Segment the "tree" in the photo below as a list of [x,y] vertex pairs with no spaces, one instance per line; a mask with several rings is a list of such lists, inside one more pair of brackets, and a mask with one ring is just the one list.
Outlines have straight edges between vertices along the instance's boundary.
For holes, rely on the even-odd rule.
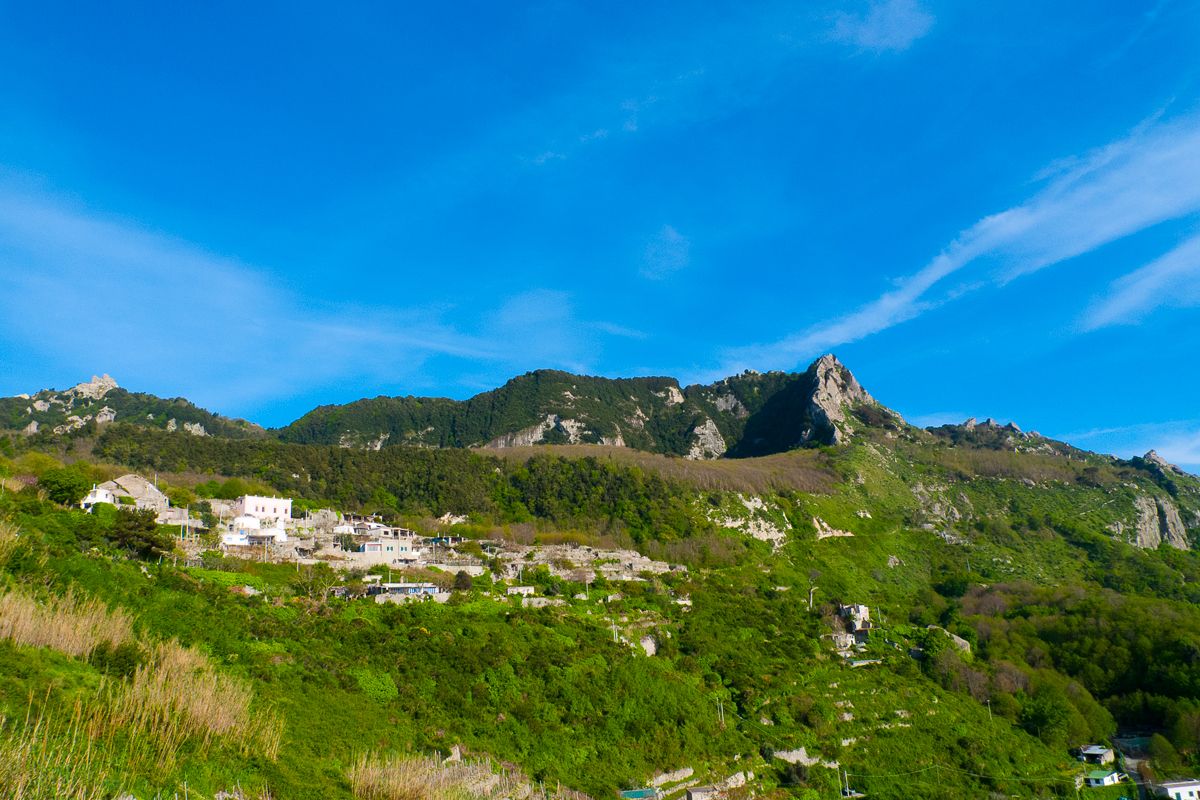
[[314,600],[327,601],[331,590],[340,583],[338,575],[326,564],[308,565],[292,582],[292,587],[297,593]]
[[473,583],[471,576],[465,571],[459,571],[455,576],[453,588],[458,591],[468,591],[472,589]]
[[38,481],[38,485],[45,490],[50,500],[63,505],[76,505],[85,497],[92,484],[90,477],[84,473],[80,467],[73,465],[69,467],[51,469],[43,472]]
[[151,558],[169,553],[173,548],[171,535],[162,532],[156,522],[157,513],[150,509],[128,509],[116,514],[108,536],[114,544],[143,558]]

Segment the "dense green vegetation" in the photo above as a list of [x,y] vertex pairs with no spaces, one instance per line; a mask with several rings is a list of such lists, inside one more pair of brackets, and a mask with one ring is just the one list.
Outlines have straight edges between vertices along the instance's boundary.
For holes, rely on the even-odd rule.
[[[584,424],[575,441],[592,444],[622,440],[630,447],[657,453],[686,454],[693,443],[692,430],[711,418],[728,443],[739,442],[749,425],[756,441],[746,446],[746,455],[783,451],[796,442],[803,415],[777,431],[772,427],[782,394],[790,398],[781,405],[802,407],[813,390],[811,375],[782,373],[744,373],[707,386],[682,387],[672,378],[606,379],[543,369],[514,378],[501,387],[460,402],[442,398],[380,397],[343,405],[319,407],[277,432],[283,441],[311,444],[417,444],[441,447],[477,446],[559,417]],[[569,429],[560,424],[550,424],[542,435],[544,444],[571,442]],[[756,420],[756,413],[766,407],[770,420]]]
[[[0,398],[0,429],[23,430],[33,421],[40,427],[36,435],[40,442],[49,444],[55,440],[54,427],[70,424],[69,417],[90,418],[81,427],[71,431],[70,436],[93,436],[99,427],[94,418],[103,408],[111,409],[117,420],[164,431],[174,419],[174,425],[181,429],[184,424],[201,425],[208,435],[235,438],[244,438],[264,435],[262,429],[248,422],[226,418],[203,409],[183,398],[164,399],[145,393],[132,392],[115,387],[98,399],[45,390],[29,398],[13,397]],[[38,410],[36,403],[46,404],[45,410]]]
[[[398,753],[445,754],[455,745],[519,765],[532,779],[608,797],[661,771],[692,765],[703,782],[752,769],[760,792],[809,799],[836,793],[835,761],[870,797],[1072,797],[1078,768],[1069,749],[1124,733],[1146,738],[1151,768],[1162,777],[1200,772],[1200,556],[1191,548],[1200,533],[1200,481],[1151,458],[1117,461],[995,424],[916,431],[873,405],[854,409],[857,431],[849,445],[700,463],[643,452],[579,445],[481,451],[396,445],[402,429],[379,451],[257,437],[199,437],[117,422],[68,439],[10,438],[0,462],[0,590],[21,610],[69,596],[77,609],[94,597],[129,616],[132,633],[76,654],[0,634],[0,711],[9,719],[73,719],[75,704],[112,731],[89,780],[146,794],[186,783],[203,798],[235,784],[278,797],[349,797],[351,767]],[[396,606],[328,597],[332,573],[205,555],[203,567],[179,567],[170,534],[145,515],[110,509],[91,516],[67,509],[95,482],[127,468],[153,472],[177,503],[266,491],[292,495],[298,509],[366,510],[436,528],[442,513],[469,515],[454,532],[538,542],[617,544],[690,566],[689,571],[621,585],[555,577],[543,568],[526,570],[527,581],[566,605],[532,610],[504,597],[488,577],[420,574],[456,591],[450,603]],[[222,678],[255,714],[282,725],[277,753],[259,728],[207,735],[201,728],[136,754],[115,702],[172,654]],[[805,391],[792,376],[744,376],[719,384],[726,421],[729,441],[755,436],[756,425],[794,438]],[[462,444],[523,422],[522,414],[586,379],[538,372],[491,398],[490,418],[475,406]],[[670,438],[709,413],[715,387],[692,387],[643,429],[670,453],[688,440]],[[868,603],[875,626],[848,655],[833,651],[840,603]],[[0,754],[27,764],[16,743],[63,748],[79,731],[49,727],[41,740],[8,723],[0,726]],[[675,385],[648,380],[588,388],[613,415],[625,397],[656,397]],[[411,425],[455,427],[461,407],[441,400],[417,412],[404,400]],[[371,426],[395,415],[386,403],[365,406]],[[347,419],[322,428],[314,417],[311,438],[318,442]]]

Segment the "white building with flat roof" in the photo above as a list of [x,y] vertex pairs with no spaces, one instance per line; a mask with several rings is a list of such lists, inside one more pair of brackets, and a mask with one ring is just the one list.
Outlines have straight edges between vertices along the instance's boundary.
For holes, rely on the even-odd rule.
[[1200,778],[1168,781],[1152,785],[1152,792],[1159,796],[1164,796],[1176,800],[1197,800],[1200,796]]
[[234,505],[233,512],[236,516],[250,516],[262,520],[278,520],[282,522],[291,519],[292,505],[292,498],[286,498],[255,496],[244,496],[239,498]]

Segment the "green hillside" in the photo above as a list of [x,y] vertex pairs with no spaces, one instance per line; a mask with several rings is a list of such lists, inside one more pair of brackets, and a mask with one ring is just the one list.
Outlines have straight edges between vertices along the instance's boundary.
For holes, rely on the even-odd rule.
[[744,373],[712,384],[683,387],[673,378],[607,379],[546,370],[519,375],[501,387],[463,401],[409,397],[364,399],[344,406],[322,406],[275,433],[284,442],[374,448],[401,445],[444,447],[507,446],[537,444],[594,444],[619,445],[648,452],[705,458],[723,455],[750,456],[782,452],[810,442],[832,442],[836,427],[814,417],[813,397],[826,370],[854,379],[836,360],[822,359],[803,373]]
[[264,435],[261,428],[245,421],[226,418],[200,408],[184,398],[163,399],[149,394],[126,391],[108,379],[109,383],[83,384],[61,392],[51,389],[41,391],[33,395],[0,398],[0,430],[21,431],[26,435],[40,437],[41,442],[50,442],[58,438],[93,434],[105,425],[117,421],[159,430],[180,430],[202,435],[232,438],[244,438]]
[[[607,799],[662,772],[691,768],[698,784],[754,773],[740,792],[809,799],[836,796],[840,770],[870,798],[1073,797],[1080,768],[1070,749],[1127,732],[1147,741],[1147,768],[1162,777],[1200,772],[1200,481],[1152,455],[1121,461],[988,421],[919,431],[854,392],[843,374],[840,408],[807,404],[819,387],[780,391],[756,405],[747,393],[740,442],[750,442],[757,425],[803,447],[764,456],[692,460],[617,446],[580,443],[480,449],[389,445],[377,450],[256,438],[202,437],[115,421],[65,439],[9,434],[0,463],[0,756],[0,791],[31,783],[46,752],[62,753],[53,788],[28,789],[25,797],[151,797],[183,790],[205,799],[240,786],[244,797],[435,797],[402,789],[458,781],[455,797],[493,798],[485,775],[507,763],[506,782]],[[284,493],[301,509],[332,507],[477,539],[629,548],[688,568],[627,583],[527,568],[524,578],[560,606],[524,608],[486,575],[459,585],[450,603],[395,606],[327,596],[325,569],[244,562],[210,551],[199,565],[183,566],[170,530],[130,513],[84,514],[66,507],[94,482],[125,468],[156,473],[167,493],[191,503],[251,490]],[[841,605],[866,604],[873,625],[847,650]],[[559,374],[529,396],[554,396],[571,377]],[[457,747],[467,753],[467,767],[436,764]],[[1113,800],[1129,787],[1084,793]]]

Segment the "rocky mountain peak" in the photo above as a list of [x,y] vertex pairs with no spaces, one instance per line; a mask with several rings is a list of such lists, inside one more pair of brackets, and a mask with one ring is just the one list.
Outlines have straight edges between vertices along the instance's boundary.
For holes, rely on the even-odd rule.
[[[861,385],[849,370],[832,353],[821,357],[810,366],[808,372],[814,381],[810,402],[810,412],[816,428],[827,430],[830,444],[843,444],[848,430],[846,411],[862,404],[877,405],[876,401]],[[804,441],[815,438],[811,433]]]
[[1164,472],[1179,474],[1184,474],[1183,470],[1167,461],[1159,455],[1156,451],[1152,449],[1143,456],[1144,461],[1157,467]]
[[81,383],[69,389],[67,393],[73,394],[77,397],[84,397],[92,399],[99,399],[103,397],[110,391],[119,387],[116,381],[106,373],[101,376],[93,375],[90,381]]

